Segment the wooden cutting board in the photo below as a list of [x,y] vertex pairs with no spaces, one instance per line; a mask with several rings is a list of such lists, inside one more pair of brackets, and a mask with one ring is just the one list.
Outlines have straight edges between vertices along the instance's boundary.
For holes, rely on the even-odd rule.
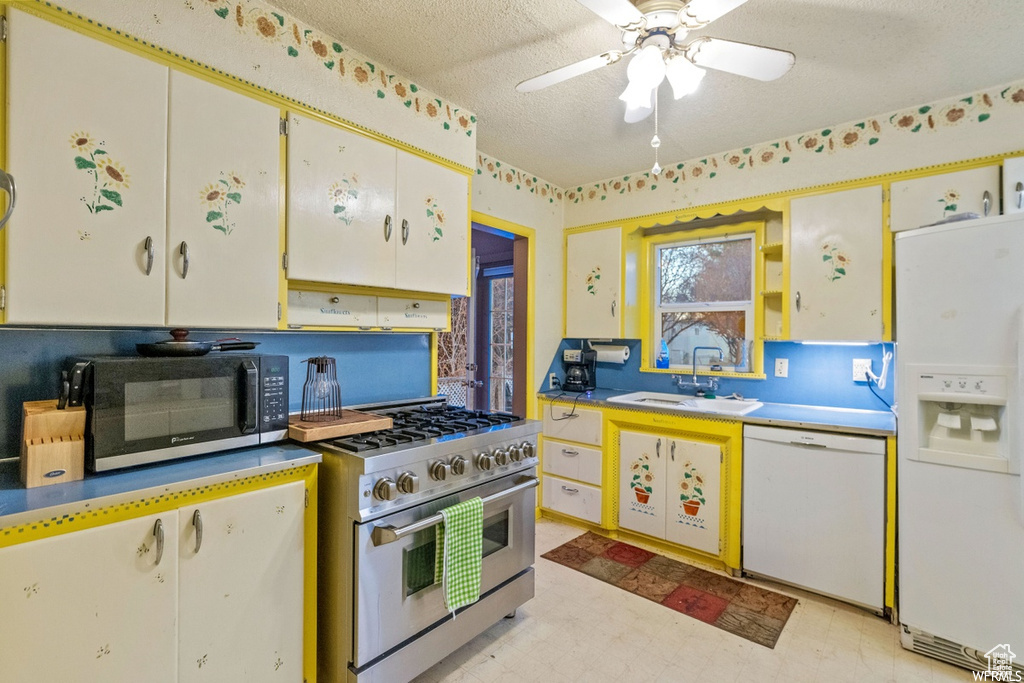
[[289,422],[289,437],[294,440],[302,442],[309,442],[335,438],[391,428],[393,424],[392,418],[343,408],[341,418],[330,421],[303,421],[297,416],[291,416]]

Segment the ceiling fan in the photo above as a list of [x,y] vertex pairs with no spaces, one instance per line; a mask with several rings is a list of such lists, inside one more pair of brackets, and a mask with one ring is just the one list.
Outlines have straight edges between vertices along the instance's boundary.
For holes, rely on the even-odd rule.
[[795,62],[795,55],[787,51],[704,36],[685,43],[687,32],[702,28],[748,0],[594,0],[576,0],[581,4],[621,30],[623,50],[611,50],[523,81],[516,86],[518,92],[532,92],[617,62],[629,55],[634,55],[627,68],[628,86],[619,98],[626,103],[625,122],[636,122],[644,119],[653,112],[656,101],[653,97],[663,80],[668,79],[676,100],[695,91],[705,74],[704,67],[765,81],[775,80],[788,72]]

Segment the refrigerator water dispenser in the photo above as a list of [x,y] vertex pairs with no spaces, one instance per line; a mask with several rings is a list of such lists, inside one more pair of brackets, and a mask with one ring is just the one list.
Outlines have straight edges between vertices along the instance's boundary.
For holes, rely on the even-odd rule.
[[916,384],[919,447],[912,459],[940,464],[1001,472],[1017,471],[1019,467],[1016,462],[1011,463],[1007,406],[1012,368],[937,368],[925,370],[919,369],[911,378]]

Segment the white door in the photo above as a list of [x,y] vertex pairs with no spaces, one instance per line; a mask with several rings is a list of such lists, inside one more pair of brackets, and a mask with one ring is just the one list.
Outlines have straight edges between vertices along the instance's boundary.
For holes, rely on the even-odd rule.
[[720,552],[721,471],[721,449],[720,445],[671,438],[668,443],[666,514],[666,540],[717,556]]
[[395,287],[395,246],[401,237],[395,214],[396,150],[372,139],[305,117],[289,114],[287,167],[288,205],[287,212],[288,278],[292,279],[385,287]]
[[620,434],[619,509],[619,527],[639,532],[658,538],[665,538],[666,464],[669,438],[652,434],[622,430]]
[[[18,179],[17,210],[7,228],[8,322],[49,324],[164,325],[166,217],[165,213],[168,68],[34,17],[11,10],[8,46],[8,170]],[[152,245],[152,266],[147,266],[147,244]]]
[[166,252],[169,256],[166,325],[171,326],[248,327],[277,328],[278,279],[280,259],[279,178],[280,174],[279,109],[179,72],[170,73],[168,217]]
[[800,340],[880,340],[883,334],[882,307],[882,190],[880,185],[794,199],[790,205],[791,245],[790,301],[790,338]]
[[622,257],[621,232],[618,227],[600,230],[569,234],[566,241],[567,259],[566,286],[566,337],[587,337],[618,338],[622,336],[621,289],[621,261]]
[[[176,651],[177,559],[176,510],[8,547],[0,550],[0,645],[1,679],[8,681],[60,681],[64,683],[115,681],[177,682],[178,678]],[[155,532],[158,519],[163,530],[162,556],[158,548]]]
[[469,182],[467,176],[405,152],[398,152],[398,237],[395,287],[406,290],[464,295],[468,293],[469,241]]
[[[896,232],[932,224],[956,214],[972,212],[981,216],[998,214],[1000,206],[1000,166],[994,165],[985,167],[930,176],[891,183],[890,231]],[[986,214],[986,194],[988,198],[988,210]]]
[[179,680],[183,682],[250,683],[264,681],[303,681],[303,650],[304,482],[294,482],[179,509]]

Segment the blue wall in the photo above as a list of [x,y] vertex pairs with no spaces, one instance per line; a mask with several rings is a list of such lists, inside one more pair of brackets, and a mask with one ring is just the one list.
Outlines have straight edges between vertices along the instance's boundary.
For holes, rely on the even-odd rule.
[[[719,395],[726,396],[735,393],[767,402],[875,410],[884,410],[894,401],[895,371],[895,358],[890,362],[885,390],[875,389],[881,397],[875,395],[865,382],[852,382],[852,361],[855,357],[872,359],[872,370],[876,375],[881,372],[883,351],[894,351],[894,343],[869,343],[865,345],[831,344],[812,344],[797,342],[765,342],[764,347],[764,369],[769,376],[765,379],[720,378]],[[598,363],[596,375],[598,388],[640,391],[677,392],[667,374],[640,371],[642,355],[640,340],[614,340],[630,347],[630,357],[624,365]],[[563,339],[548,371],[556,373],[561,381],[564,377],[561,359],[563,349],[581,348],[581,339]],[[774,377],[775,358],[786,358],[789,362],[789,376],[785,378]],[[677,374],[686,374],[686,370],[680,369]]]
[[[430,395],[431,359],[429,334],[322,333],[316,332],[273,332],[251,333],[204,331],[190,334],[189,339],[208,341],[231,336],[260,343],[254,353],[287,355],[290,359],[289,410],[300,410],[306,366],[302,361],[312,356],[325,355],[336,358],[343,406],[393,399],[411,398]],[[167,330],[5,329],[0,329],[0,457],[16,457],[20,451],[22,402],[57,398],[60,372],[68,356],[117,354],[136,355],[135,343],[170,339]]]

